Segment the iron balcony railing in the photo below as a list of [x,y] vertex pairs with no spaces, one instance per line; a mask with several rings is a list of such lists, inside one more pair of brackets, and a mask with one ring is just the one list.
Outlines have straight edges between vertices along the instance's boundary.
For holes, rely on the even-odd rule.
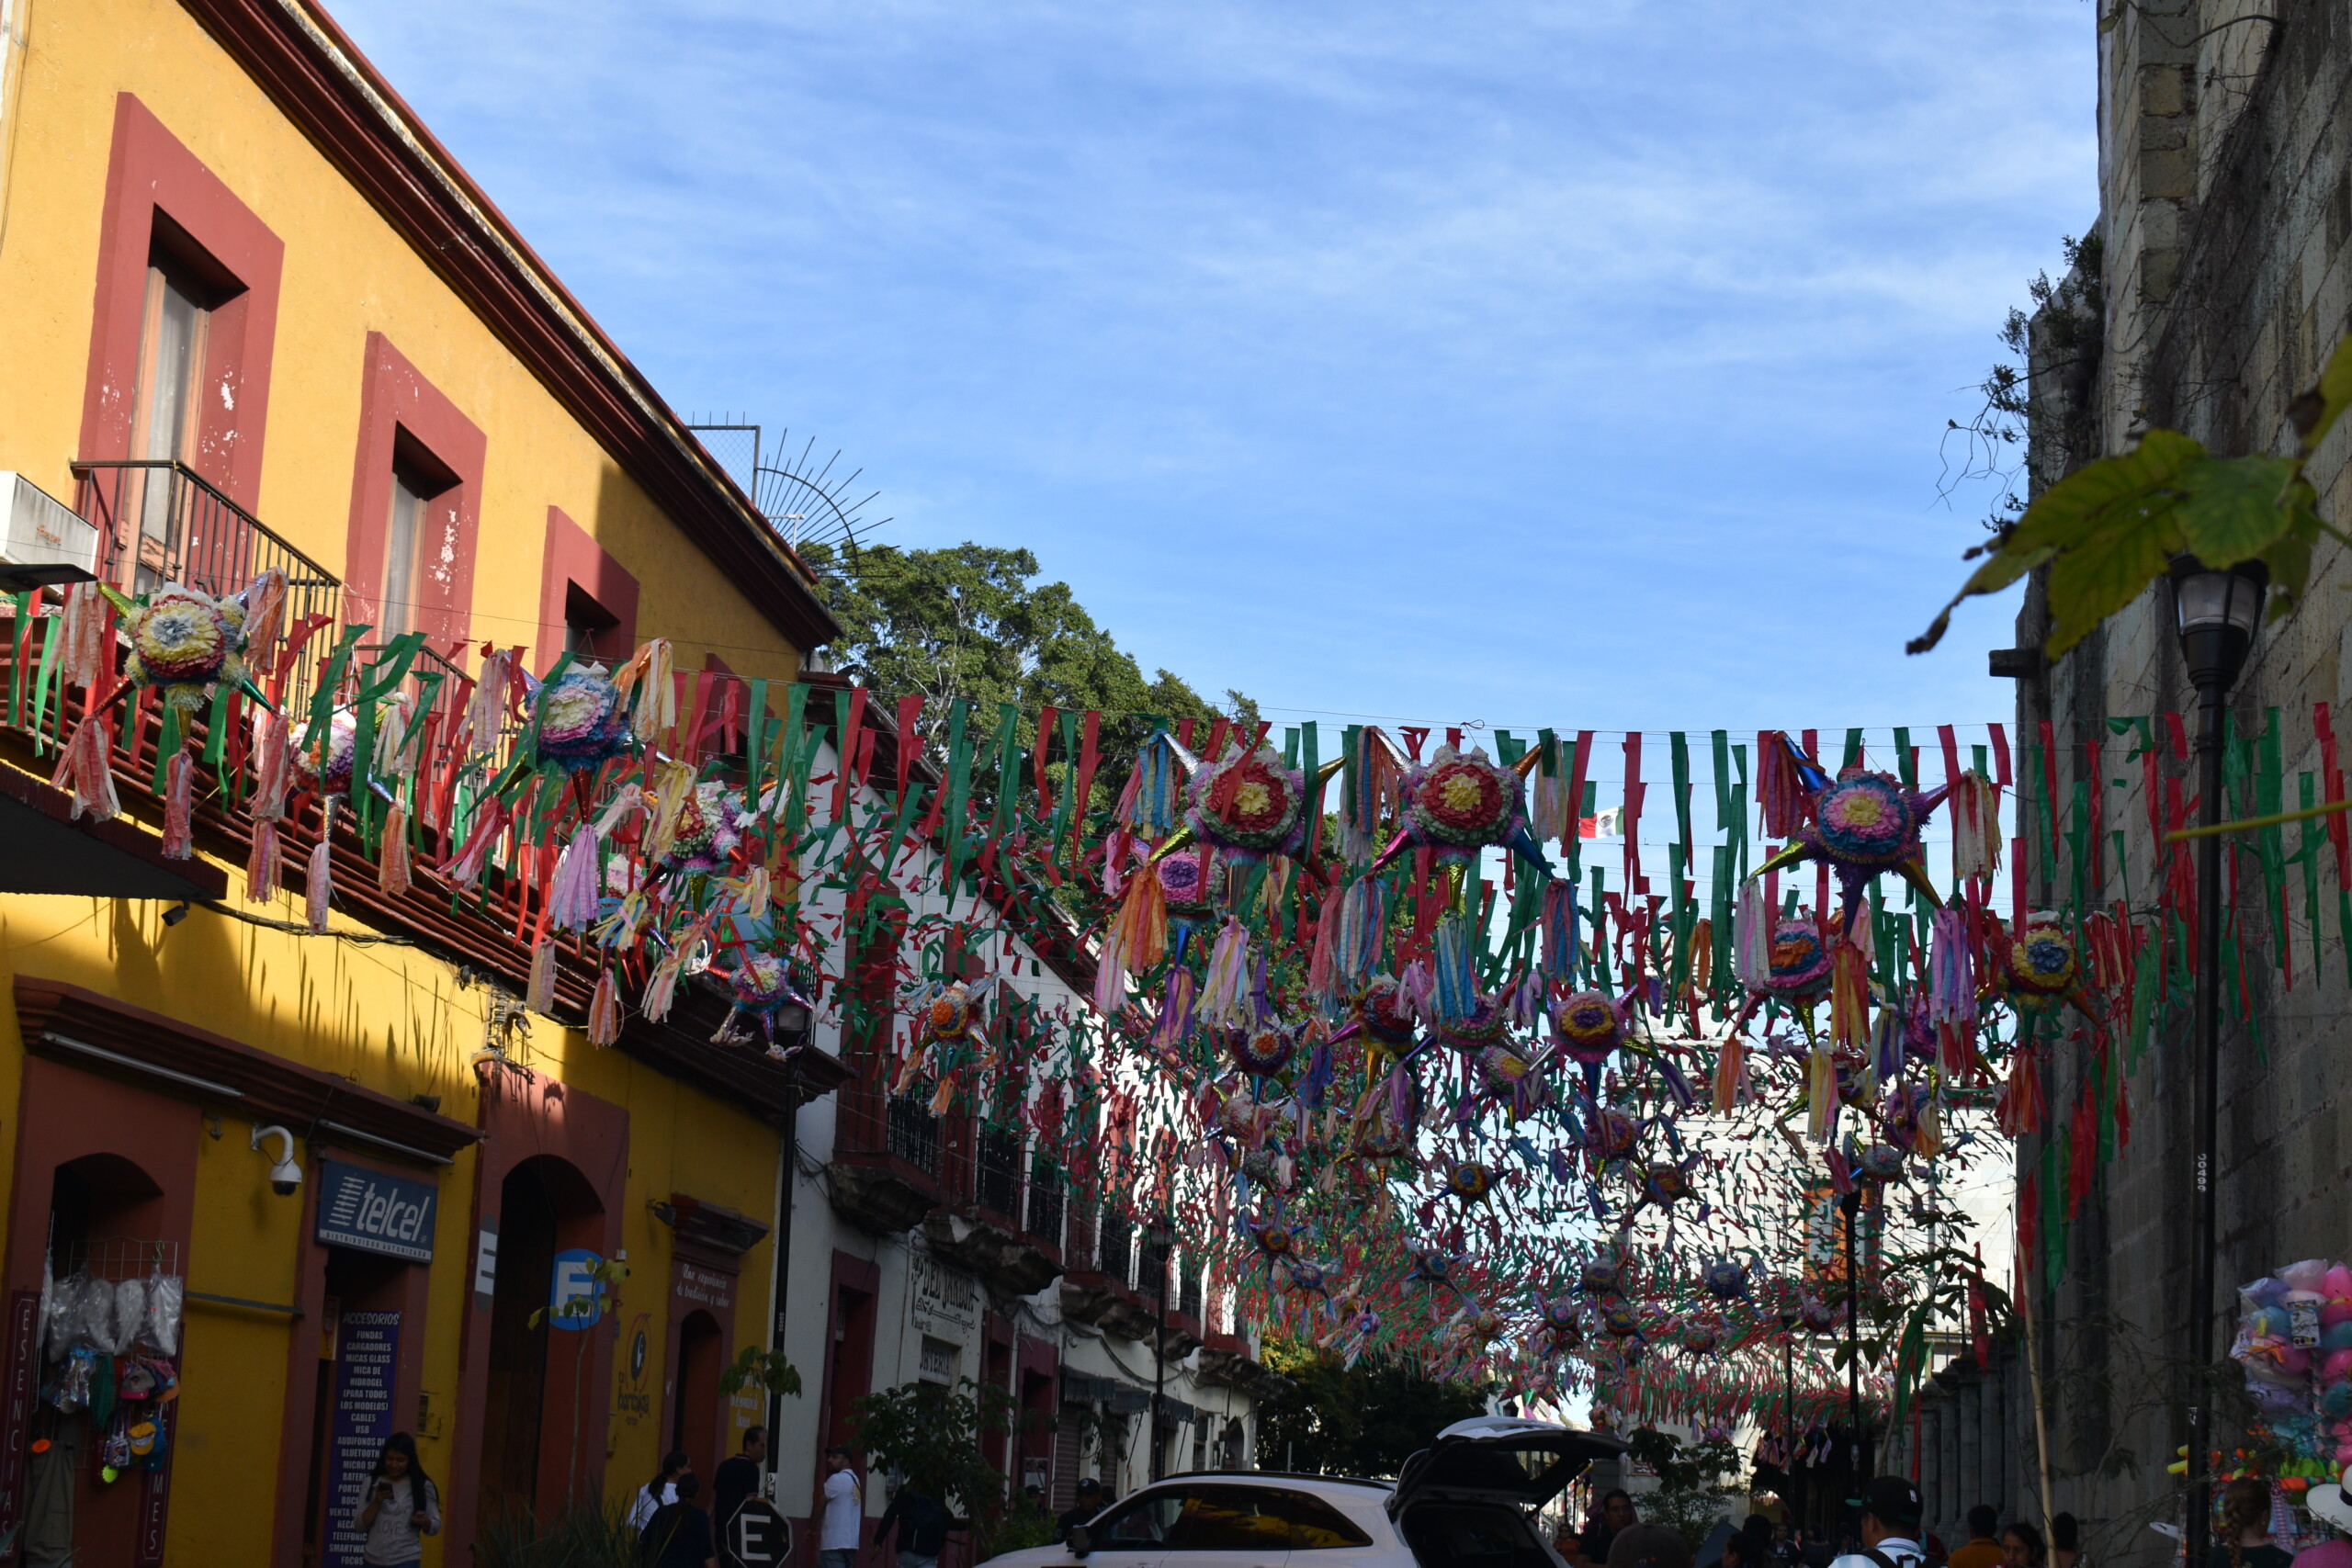
[[984,1124],[979,1130],[975,1199],[978,1206],[1009,1220],[1018,1220],[1022,1175],[1022,1139],[1016,1130]]
[[1134,1227],[1131,1221],[1114,1206],[1105,1204],[1101,1211],[1097,1245],[1097,1267],[1101,1272],[1123,1285],[1133,1284]]
[[1030,1235],[1057,1248],[1063,1242],[1066,1179],[1056,1162],[1041,1153],[1033,1157],[1027,1193],[1027,1212],[1024,1228]]
[[941,1122],[929,1109],[928,1096],[909,1094],[890,1097],[887,1113],[888,1152],[930,1176],[938,1177],[941,1167]]
[[1185,1270],[1180,1274],[1176,1311],[1181,1314],[1191,1318],[1197,1322],[1201,1316],[1203,1302],[1202,1278],[1195,1272]]
[[176,460],[119,460],[76,461],[77,511],[100,530],[101,576],[122,591],[138,594],[172,581],[220,596],[239,592],[264,570],[275,566],[288,579],[288,624],[307,615],[341,616],[340,580],[296,549],[185,464]]
[[[325,624],[315,647],[332,647],[343,615],[343,584],[337,577],[297,550],[185,464],[172,459],[75,461],[76,511],[100,532],[98,574],[108,585],[136,595],[173,582],[220,597],[241,592],[264,571],[275,567],[288,581],[283,625],[291,629],[307,617],[322,617]],[[308,702],[315,661],[305,657],[288,675],[287,694],[296,705]]]

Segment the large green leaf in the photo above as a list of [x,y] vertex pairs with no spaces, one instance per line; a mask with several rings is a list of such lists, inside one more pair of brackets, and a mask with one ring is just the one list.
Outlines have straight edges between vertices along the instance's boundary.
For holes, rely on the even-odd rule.
[[[1906,646],[1915,654],[1934,647],[1948,627],[1951,612],[1969,596],[1995,592],[2044,563],[2052,563],[2053,655],[2073,645],[2105,615],[2129,602],[2164,566],[2168,552],[2178,549],[2179,530],[2173,514],[2182,494],[2183,477],[2207,461],[2201,445],[2188,437],[2162,429],[2151,431],[2130,451],[2086,465],[2039,495],[1998,549],[1976,570],[1924,635]],[[2058,581],[2066,578],[2065,608],[2061,608]],[[2070,568],[2067,560],[2078,551],[2086,558]]]
[[2047,586],[2052,625],[2045,647],[2053,659],[2072,648],[2106,618],[2132,603],[2181,547],[2176,503],[2164,494],[2151,494],[2138,510],[2113,517],[2107,527],[2056,555]]
[[2204,447],[2192,439],[2169,430],[2152,430],[2130,451],[2090,463],[2043,491],[2029,507],[2003,548],[2013,551],[2049,547],[2063,550],[2086,541],[2118,519],[2139,514],[2178,486],[2185,472],[2204,458]]
[[2188,550],[2209,567],[2227,567],[2260,555],[2289,529],[2293,514],[2281,502],[2300,466],[2295,458],[2281,457],[2247,457],[2233,458],[2207,458],[2185,470],[2179,480],[2184,494],[2177,517]]

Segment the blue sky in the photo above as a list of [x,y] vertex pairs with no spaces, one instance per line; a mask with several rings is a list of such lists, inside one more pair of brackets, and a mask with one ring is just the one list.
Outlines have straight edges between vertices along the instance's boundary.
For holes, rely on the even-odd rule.
[[2002,316],[2096,211],[2092,6],[2078,0],[1832,0],[1771,9],[1706,0],[1406,4],[670,0],[331,0],[335,16],[679,410],[738,409],[862,465],[899,545],[1025,544],[1144,664],[1254,695],[1279,719],[1316,713],[1611,729],[1926,724],[2004,717],[2010,688],[1985,678],[1983,649],[2008,645],[2012,601],[1970,605],[1938,654],[1901,652],[1958,581],[1989,492],[1938,500],[1939,439],[1996,355]]

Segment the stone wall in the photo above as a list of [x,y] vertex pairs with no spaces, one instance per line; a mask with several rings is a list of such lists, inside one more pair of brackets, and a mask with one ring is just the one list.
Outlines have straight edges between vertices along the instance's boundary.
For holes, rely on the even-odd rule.
[[[2352,227],[2352,8],[2347,0],[2097,0],[2104,22],[2099,45],[2104,327],[2096,373],[2069,379],[2046,362],[2034,367],[2035,431],[2064,425],[2092,433],[2076,449],[2040,454],[2037,482],[2159,425],[2185,431],[2222,456],[2293,449],[2286,409],[2352,323],[2345,247]],[[2064,1276],[2042,1280],[2035,1300],[2054,1506],[2083,1519],[2090,1555],[2100,1564],[2169,1562],[2171,1545],[2146,1525],[2174,1517],[2176,1492],[2164,1468],[2183,1438],[2193,1083],[2186,1029],[2148,1041],[2131,1062],[2132,1135],[2070,1224]],[[2257,923],[2249,1010],[2225,1009],[2220,1157],[2222,1289],[2299,1257],[2352,1255],[2352,1077],[2345,1072],[2346,970],[2331,897],[2324,896],[2322,931],[2310,930],[2297,898],[2286,924],[2295,985],[2283,984],[2275,920]],[[2021,739],[2052,723],[2062,801],[2086,777],[2128,848],[2086,895],[2147,908],[2156,870],[2134,734],[2112,734],[2106,718],[2188,709],[2166,590],[2160,586],[2018,692]],[[2336,545],[2321,548],[2304,608],[2265,632],[2233,702],[2238,734],[2257,733],[2278,709],[2290,804],[2297,773],[2319,768],[2311,705],[2352,695],[2352,570]],[[2089,1054],[2079,1037],[2055,1051],[2043,1085],[2060,1136]],[[2312,469],[2326,518],[2346,525],[2346,431],[2336,432]],[[2043,908],[2072,900],[2066,869],[2030,858],[2030,886]],[[2030,1474],[2041,1453],[2024,1401],[2009,1402],[2013,1438]],[[2039,647],[2047,623],[2038,592],[2030,591],[2017,627],[2018,647]],[[2019,1142],[2020,1178],[2043,1167],[2041,1139]],[[2165,776],[2188,774],[2165,750]],[[2101,744],[2096,770],[2083,747]]]

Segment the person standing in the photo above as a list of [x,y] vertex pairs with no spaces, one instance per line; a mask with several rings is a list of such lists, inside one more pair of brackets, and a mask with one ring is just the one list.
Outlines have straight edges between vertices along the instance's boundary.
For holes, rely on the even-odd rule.
[[675,1500],[662,1506],[648,1522],[638,1542],[640,1561],[647,1568],[717,1568],[715,1545],[709,1518],[695,1502],[700,1491],[700,1480],[689,1472],[681,1474],[674,1483]]
[[714,1531],[723,1534],[729,1520],[746,1499],[758,1492],[766,1452],[765,1427],[753,1425],[743,1433],[740,1453],[718,1463],[713,1476],[711,1517]]
[[2277,1544],[2267,1528],[2273,1512],[2268,1484],[2250,1477],[2242,1477],[2227,1484],[2222,1495],[2221,1532],[2210,1550],[2209,1568],[2290,1568],[2292,1557]]
[[689,1471],[690,1457],[683,1451],[673,1450],[663,1457],[658,1475],[637,1491],[626,1520],[628,1529],[641,1535],[650,1521],[660,1508],[676,1501],[676,1482]]
[[1614,1489],[1604,1495],[1597,1511],[1581,1534],[1582,1562],[1595,1568],[1604,1568],[1615,1535],[1639,1522],[1630,1495],[1622,1489]]
[[1054,1543],[1060,1543],[1068,1540],[1069,1530],[1075,1526],[1088,1523],[1099,1514],[1106,1504],[1102,1483],[1092,1475],[1080,1478],[1076,1484],[1074,1506],[1057,1517]]
[[[2002,1535],[2003,1561],[2007,1568],[2044,1568],[2046,1551],[2043,1538],[2036,1528],[2023,1519],[2011,1524]],[[2282,1561],[2277,1563],[2262,1562],[2257,1568],[2287,1568],[2281,1553]]]
[[910,1483],[903,1484],[876,1524],[874,1544],[880,1546],[897,1530],[897,1568],[936,1568],[952,1519],[944,1503]]
[[441,1518],[437,1490],[422,1471],[412,1434],[398,1431],[386,1439],[353,1517],[354,1527],[366,1534],[362,1561],[372,1568],[413,1568],[422,1562],[422,1537],[439,1533]]
[[1870,1482],[1859,1526],[1862,1551],[1845,1553],[1834,1560],[1829,1568],[1924,1568],[1926,1553],[1919,1539],[1923,1504],[1915,1484],[1898,1476],[1882,1475]]
[[1998,1516],[1992,1506],[1981,1503],[1968,1509],[1967,1521],[1969,1540],[1951,1553],[1948,1568],[1996,1568],[2003,1561],[2003,1549],[1996,1535]]
[[854,1468],[853,1457],[846,1446],[835,1445],[826,1451],[827,1476],[822,1488],[824,1506],[819,1545],[819,1568],[854,1568],[861,1540],[860,1525],[863,1514],[862,1489]]

